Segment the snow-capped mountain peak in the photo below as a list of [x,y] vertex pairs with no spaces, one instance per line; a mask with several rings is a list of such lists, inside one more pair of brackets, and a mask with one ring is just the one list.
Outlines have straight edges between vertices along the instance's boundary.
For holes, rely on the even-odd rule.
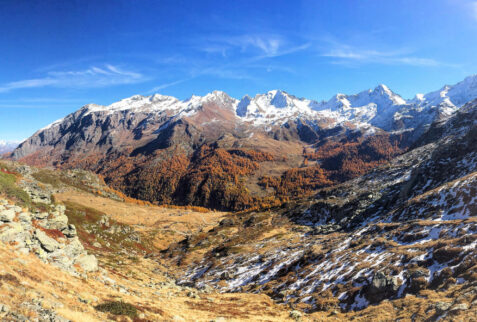
[[380,84],[374,88],[373,92],[390,95],[392,94],[392,91],[387,86],[383,84]]
[[[350,122],[358,126],[376,126],[388,131],[399,129],[409,129],[432,123],[437,116],[446,116],[450,115],[467,102],[477,98],[477,75],[473,75],[454,85],[447,85],[436,91],[425,94],[418,94],[411,100],[407,101],[384,84],[350,95],[339,93],[333,96],[327,101],[318,102],[308,99],[295,97],[282,90],[272,90],[262,94],[258,94],[253,97],[246,95],[240,100],[231,97],[223,91],[214,91],[203,96],[193,95],[185,100],[180,100],[175,97],[157,94],[150,96],[135,95],[106,106],[94,104],[88,104],[81,109],[84,116],[92,113],[111,114],[118,112],[140,112],[156,114],[165,112],[168,116],[182,117],[195,115],[204,104],[213,103],[222,108],[230,109],[237,116],[237,120],[253,124],[258,126],[262,125],[283,124],[292,119],[301,118],[318,122],[325,119],[328,126],[335,126],[344,122]],[[43,129],[60,124],[60,120]]]
[[221,103],[229,103],[234,104],[238,103],[238,100],[229,96],[228,94],[222,91],[216,90],[210,93],[209,93],[203,97],[201,101],[215,101]]
[[247,108],[251,102],[252,98],[248,95],[245,95],[240,101],[237,106],[236,113],[238,116],[242,117],[246,116],[247,112]]
[[10,141],[0,140],[0,154],[1,154],[13,151],[21,142],[19,141]]
[[285,95],[282,91],[278,90],[277,91],[273,91],[275,92],[271,101],[269,103],[278,108],[283,108],[287,106],[288,104],[287,95]]
[[253,98],[247,95],[243,97],[241,101],[237,105],[236,114],[247,122],[251,122],[258,125],[263,124],[271,124],[278,123],[280,124],[291,118],[298,117],[298,116],[309,117],[317,113],[311,109],[316,102],[306,99],[300,99],[281,90],[271,90],[264,94],[258,94]]
[[477,74],[466,77],[463,81],[462,81],[454,85],[446,85],[439,90],[424,95],[423,105],[428,106],[440,106],[454,108],[454,109],[462,106],[467,102],[477,98]]

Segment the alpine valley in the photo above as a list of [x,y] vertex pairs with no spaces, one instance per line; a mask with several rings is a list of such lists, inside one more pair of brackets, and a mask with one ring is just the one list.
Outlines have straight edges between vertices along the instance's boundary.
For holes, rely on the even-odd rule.
[[279,321],[290,320],[315,321],[333,320],[384,321],[476,321],[477,309],[477,74],[456,84],[406,100],[384,85],[352,95],[338,94],[323,103],[296,97],[278,89],[238,100],[220,91],[182,101],[166,95],[134,96],[106,106],[90,104],[36,132],[0,161],[0,295],[0,318],[8,320],[75,321],[100,320],[171,321]]
[[413,100],[405,100],[384,85],[352,95],[337,94],[325,103],[301,98],[276,90],[239,100],[229,97],[225,92],[215,91],[203,97],[193,96],[184,102],[168,95],[134,96],[106,106],[90,104],[40,130],[20,145],[12,154],[12,159],[38,166],[53,166],[64,169],[80,168],[90,170],[104,177],[107,184],[131,197],[160,204],[194,205],[223,210],[238,210],[280,204],[292,198],[312,195],[317,189],[345,181],[361,175],[407,150],[428,129],[432,122],[446,119],[466,103],[477,97],[477,76],[471,76],[459,83],[424,95],[418,94]]

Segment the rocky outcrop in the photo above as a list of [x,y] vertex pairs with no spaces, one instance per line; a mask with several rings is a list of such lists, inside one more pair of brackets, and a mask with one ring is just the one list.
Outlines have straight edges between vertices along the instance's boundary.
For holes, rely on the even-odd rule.
[[390,276],[382,272],[377,272],[373,277],[371,283],[368,287],[364,289],[364,294],[366,298],[371,303],[378,303],[384,299],[388,299],[395,296],[397,293],[401,284],[401,283],[397,276]]
[[32,252],[45,262],[47,262],[59,267],[75,275],[98,270],[98,260],[92,255],[88,255],[84,249],[76,234],[76,229],[74,225],[68,224],[68,219],[65,213],[65,208],[62,204],[54,206],[52,211],[46,212],[30,212],[10,203],[6,200],[0,198],[0,241],[10,244],[18,251],[24,253]]
[[6,222],[10,222],[14,219],[15,215],[15,213],[14,209],[5,209],[1,211],[0,212],[0,221]]

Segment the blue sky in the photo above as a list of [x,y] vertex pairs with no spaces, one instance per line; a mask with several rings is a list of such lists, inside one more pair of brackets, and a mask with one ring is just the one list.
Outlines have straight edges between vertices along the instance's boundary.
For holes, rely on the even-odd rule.
[[156,92],[184,99],[194,94],[203,95],[216,89],[222,90],[237,98],[274,89],[282,89],[297,96],[321,100],[328,99],[337,92],[354,93],[383,83],[406,98],[458,82],[468,75],[477,73],[477,0],[367,1],[317,1],[311,0],[279,1],[206,1],[121,1],[51,1],[3,0],[0,4],[0,127],[0,140],[17,140],[26,138],[42,127],[91,102],[106,105],[123,98],[138,94],[148,95]]

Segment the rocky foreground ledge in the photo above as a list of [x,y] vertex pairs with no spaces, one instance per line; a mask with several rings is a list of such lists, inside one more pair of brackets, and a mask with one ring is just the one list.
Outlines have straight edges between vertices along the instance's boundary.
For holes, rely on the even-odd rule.
[[0,241],[7,243],[14,247],[18,252],[25,253],[32,252],[45,262],[50,263],[63,269],[74,275],[76,275],[98,270],[98,262],[94,255],[88,255],[77,236],[75,226],[68,223],[68,219],[65,213],[65,207],[62,205],[50,205],[52,211],[44,212],[37,211],[31,212],[22,208],[12,203],[5,199],[0,199]]

